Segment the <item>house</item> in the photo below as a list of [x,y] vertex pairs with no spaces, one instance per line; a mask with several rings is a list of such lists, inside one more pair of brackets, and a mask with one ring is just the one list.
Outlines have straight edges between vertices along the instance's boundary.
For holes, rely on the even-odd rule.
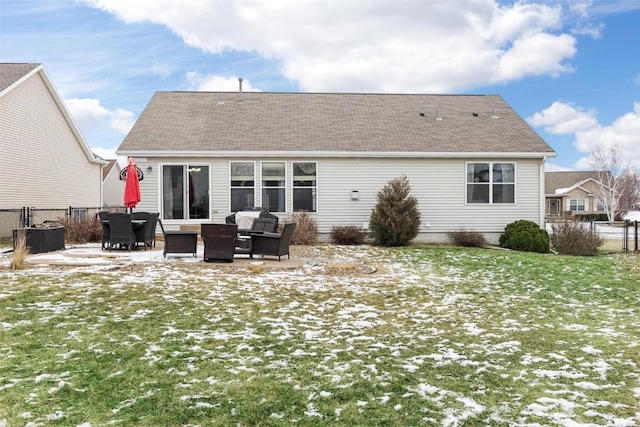
[[495,242],[508,223],[522,218],[544,224],[544,161],[555,153],[499,96],[465,95],[291,93],[240,92],[156,92],[117,151],[119,155],[133,157],[141,169],[147,171],[141,185],[142,200],[136,209],[160,212],[165,227],[175,228],[209,222],[223,222],[226,216],[246,207],[259,206],[284,219],[294,211],[307,210],[316,220],[321,240],[326,240],[333,226],[356,226],[366,228],[379,191],[393,178],[406,175],[422,210],[418,241],[447,241],[446,232],[463,228],[483,233]]
[[545,188],[546,210],[547,219],[552,220],[555,218],[566,218],[573,217],[577,215],[598,214],[606,215],[605,207],[598,199],[598,189],[600,185],[597,171],[563,171],[559,172],[545,172]]
[[45,70],[42,64],[26,63],[1,63],[0,71],[0,209],[9,209],[28,207],[46,208],[85,207],[97,207],[102,205],[101,195],[102,167],[108,163],[94,156]]
[[117,160],[108,160],[106,165],[103,169],[102,191],[103,199],[102,206],[107,208],[110,207],[123,207],[124,186],[125,187],[124,181],[120,179],[121,168]]

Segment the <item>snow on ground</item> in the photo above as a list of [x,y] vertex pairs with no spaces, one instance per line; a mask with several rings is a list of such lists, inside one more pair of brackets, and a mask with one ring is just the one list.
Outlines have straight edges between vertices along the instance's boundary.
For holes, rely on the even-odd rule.
[[626,214],[625,213],[624,219],[631,221],[640,221],[640,211],[631,211]]
[[[616,364],[635,362],[626,360],[605,360],[596,344],[586,343],[578,348],[532,354],[523,352],[521,341],[510,338],[511,333],[551,331],[554,327],[536,323],[537,307],[530,306],[517,318],[504,317],[493,321],[491,331],[485,324],[491,304],[480,304],[456,287],[463,279],[457,269],[437,270],[427,261],[411,264],[399,260],[385,263],[379,275],[353,277],[346,273],[328,277],[318,273],[329,267],[313,256],[295,257],[293,261],[262,260],[233,262],[240,268],[252,265],[276,267],[264,274],[250,276],[236,272],[228,273],[243,278],[233,289],[225,283],[215,284],[221,273],[216,264],[204,264],[200,246],[197,257],[172,255],[164,259],[162,250],[102,251],[99,244],[71,246],[66,251],[28,256],[34,271],[47,273],[54,266],[66,265],[69,271],[113,271],[113,266],[140,265],[144,274],[121,275],[113,288],[140,285],[152,287],[155,279],[176,266],[203,266],[197,273],[211,280],[211,294],[204,306],[217,306],[230,295],[243,293],[264,306],[277,294],[282,303],[277,310],[263,313],[260,322],[278,340],[286,344],[295,334],[303,337],[304,345],[284,355],[269,351],[257,360],[241,357],[259,337],[251,326],[226,331],[215,314],[211,314],[212,329],[182,331],[167,324],[161,336],[193,341],[192,353],[205,353],[199,343],[212,340],[223,342],[240,337],[243,344],[235,348],[236,355],[224,353],[216,356],[228,364],[229,373],[256,372],[265,364],[277,375],[296,359],[317,355],[320,350],[332,349],[316,368],[318,377],[328,377],[335,388],[349,387],[358,378],[380,384],[380,390],[392,380],[388,368],[390,362],[400,367],[413,379],[426,363],[443,368],[465,367],[479,377],[488,372],[516,382],[527,381],[534,387],[551,384],[545,396],[520,409],[521,420],[505,419],[504,415],[520,405],[519,395],[492,408],[481,403],[483,395],[490,392],[483,383],[473,384],[468,393],[446,389],[438,384],[419,381],[408,385],[404,396],[382,394],[357,403],[363,412],[370,405],[390,405],[396,411],[403,411],[402,398],[420,397],[441,411],[440,425],[461,426],[487,412],[495,423],[530,427],[548,425],[579,427],[602,425],[624,427],[638,425],[640,408],[635,419],[616,416],[616,404],[591,398],[588,393],[629,385],[607,382]],[[589,326],[568,321],[561,325],[563,329],[594,338],[627,341],[625,345],[639,347],[633,331],[616,329],[615,317],[623,312],[611,311],[611,322],[596,330]],[[413,343],[436,342],[431,351],[409,357],[410,349],[399,338],[375,334],[376,328],[383,328],[397,315],[413,324],[402,340]],[[430,301],[417,308],[410,297],[387,301],[387,305],[377,306],[366,302],[368,297],[386,292],[384,281],[400,277],[396,293],[422,291]],[[337,249],[330,260],[333,265],[361,264],[378,257],[377,248]],[[181,286],[189,282],[189,272],[182,268],[174,270],[158,289],[167,301],[175,300]],[[311,419],[324,417],[316,401],[331,398],[332,392],[295,386],[308,393],[308,404],[303,414]],[[34,381],[55,381],[48,392],[55,393],[69,384],[69,373],[39,375]],[[489,302],[500,277],[483,277],[478,272],[478,293],[486,294]],[[166,355],[160,343],[148,345],[144,358],[149,364],[160,363]],[[438,340],[454,324],[461,336],[479,343],[464,347],[452,340]],[[51,317],[62,316],[69,307],[41,302],[33,307]],[[336,297],[319,304],[313,295],[331,293],[336,289],[349,289],[350,299]],[[112,410],[115,414],[152,395],[154,391],[150,389],[139,396],[123,401]],[[192,403],[194,409],[216,408],[198,395],[185,393],[181,398]],[[524,294],[499,302],[507,313],[511,305],[526,303],[528,295]],[[190,388],[190,374],[199,368],[191,363],[175,375],[184,376],[183,387]],[[153,313],[147,309],[139,309],[121,320],[134,322]],[[594,423],[576,422],[575,411],[586,407]],[[353,354],[352,360],[337,357],[360,347],[364,341],[371,354]],[[502,365],[512,358],[519,360],[518,372],[505,372]],[[298,278],[295,291],[306,298],[292,298],[287,283]],[[632,383],[640,400],[640,375],[626,380]],[[572,306],[572,311],[599,309],[594,303],[587,307]],[[8,266],[10,256],[0,255],[0,266]],[[425,414],[424,424],[434,423],[433,414]],[[8,330],[17,326],[0,322],[0,330]],[[60,359],[74,357],[72,352],[60,352]],[[51,412],[50,422],[65,415]],[[285,414],[273,412],[271,418],[282,419]],[[70,332],[67,340],[81,339]],[[334,412],[339,417],[344,408],[338,407]],[[546,424],[528,422],[533,417]],[[130,340],[139,341],[139,337],[131,335]],[[0,416],[0,427],[7,425]],[[0,301],[8,295],[0,293]],[[139,283],[142,276],[148,283]],[[25,413],[25,423],[31,417]],[[211,385],[218,380],[209,378]]]

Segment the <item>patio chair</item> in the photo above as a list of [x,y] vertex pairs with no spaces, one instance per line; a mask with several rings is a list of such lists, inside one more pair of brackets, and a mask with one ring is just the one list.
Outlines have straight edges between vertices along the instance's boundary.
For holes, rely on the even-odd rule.
[[272,233],[277,231],[277,224],[276,220],[269,218],[257,218],[253,221],[251,229],[242,231],[241,229],[240,234],[249,235],[254,233],[257,234],[268,232]]
[[273,233],[251,234],[251,249],[252,255],[273,256],[277,256],[279,261],[281,260],[281,256],[287,255],[290,260],[289,246],[297,223],[286,223],[283,228],[282,233]]
[[235,254],[246,254],[251,255],[251,234],[260,234],[266,232],[272,233],[277,231],[276,226],[276,220],[269,218],[257,218],[253,221],[251,229],[247,230],[239,230],[238,237],[235,243]]
[[117,245],[120,247],[126,246],[130,252],[136,241],[136,237],[132,225],[132,219],[130,214],[118,212],[119,213],[108,213],[108,221],[110,230],[109,249],[110,250]]
[[162,221],[158,217],[157,221],[162,231],[164,244],[163,251],[163,258],[169,253],[191,253],[195,258],[197,255],[197,231],[175,231],[165,230]]
[[151,214],[149,212],[145,212],[139,211],[138,212],[134,212],[130,215],[132,215],[132,220],[147,220]]
[[233,262],[235,243],[237,236],[238,227],[234,224],[213,224],[203,223],[201,226],[201,235],[204,245],[204,261],[222,261]]
[[143,243],[144,249],[155,247],[155,234],[158,216],[158,213],[149,213],[143,226],[136,231],[136,243]]
[[108,211],[101,211],[97,214],[100,221],[102,228],[102,249],[104,250],[109,243],[110,235],[110,229],[108,221],[108,217],[109,213]]

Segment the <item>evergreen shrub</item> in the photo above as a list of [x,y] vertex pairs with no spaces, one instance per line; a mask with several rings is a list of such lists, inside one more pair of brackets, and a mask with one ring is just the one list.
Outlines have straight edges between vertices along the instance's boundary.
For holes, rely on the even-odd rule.
[[404,175],[399,178],[395,178],[388,182],[380,191],[377,196],[377,203],[371,213],[369,226],[372,242],[376,245],[389,247],[398,246],[405,246],[418,235],[421,215],[417,207],[418,203],[416,198],[410,195],[410,187],[408,178]]
[[548,233],[542,229],[534,222],[526,220],[519,220],[512,223],[508,224],[499,239],[500,246],[506,248],[521,251],[544,253],[549,252],[550,246],[550,241]]

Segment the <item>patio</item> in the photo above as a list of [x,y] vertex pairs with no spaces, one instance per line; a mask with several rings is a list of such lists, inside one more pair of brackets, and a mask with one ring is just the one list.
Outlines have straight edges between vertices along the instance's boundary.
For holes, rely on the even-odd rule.
[[[167,254],[166,259],[163,255],[164,241],[158,240],[154,248],[146,250],[139,248],[133,251],[121,250],[101,250],[101,243],[90,243],[79,245],[67,244],[66,249],[58,251],[45,253],[28,255],[27,262],[30,266],[44,265],[57,266],[101,266],[124,265],[143,263],[194,264],[205,264],[212,267],[235,268],[261,267],[272,269],[281,269],[300,268],[308,262],[307,258],[310,254],[311,248],[307,247],[292,247],[292,256],[290,260],[285,257],[280,261],[276,258],[255,256],[253,260],[247,255],[237,254],[232,263],[216,262],[205,263],[203,259],[204,251],[202,240],[198,239],[196,258],[189,254]],[[7,268],[11,256],[8,252],[0,255],[0,268]]]

